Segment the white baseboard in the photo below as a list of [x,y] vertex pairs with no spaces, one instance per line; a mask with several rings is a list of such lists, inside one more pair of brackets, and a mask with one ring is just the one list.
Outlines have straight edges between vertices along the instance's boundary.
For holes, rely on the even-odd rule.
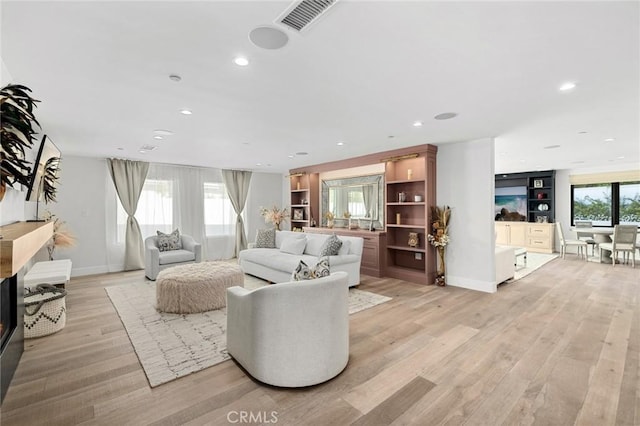
[[72,277],[91,275],[100,274],[108,272],[108,267],[105,265],[101,266],[85,267],[80,268],[76,268],[72,267],[71,276]]
[[447,275],[447,285],[479,291],[484,292],[491,293],[495,293],[497,290],[497,284],[494,282],[489,282],[460,277],[453,276]]

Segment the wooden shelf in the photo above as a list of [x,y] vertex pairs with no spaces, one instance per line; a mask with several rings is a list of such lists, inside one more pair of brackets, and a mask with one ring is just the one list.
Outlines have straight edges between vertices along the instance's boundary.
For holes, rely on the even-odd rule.
[[294,208],[302,208],[309,207],[309,204],[292,204],[291,207]]
[[0,234],[3,238],[0,241],[0,277],[5,278],[15,275],[49,240],[53,235],[53,222],[20,222],[0,227]]
[[[430,148],[421,152],[417,152],[418,156],[387,163],[385,172],[386,182],[386,202],[387,258],[386,276],[392,277],[425,285],[433,283],[435,272],[434,252],[423,247],[411,247],[405,244],[408,240],[410,233],[416,232],[422,244],[425,244],[430,211],[428,207],[436,204],[436,149]],[[420,196],[422,201],[417,202],[413,201],[415,196]],[[401,193],[405,195],[406,201],[400,202]],[[396,215],[400,215],[400,224],[396,223]],[[405,179],[411,175],[412,179]]]
[[417,182],[424,183],[424,179],[415,179],[407,180],[409,179],[405,180],[399,180],[387,181],[386,184],[388,185],[403,184]]
[[425,225],[405,224],[397,224],[387,223],[387,227],[390,228],[402,228],[415,229],[419,229],[423,230],[425,229]]
[[387,245],[387,249],[406,251],[423,253],[427,253],[425,248],[415,247],[405,246]]
[[293,193],[300,192],[307,192],[310,190],[308,189],[291,189],[292,194]]

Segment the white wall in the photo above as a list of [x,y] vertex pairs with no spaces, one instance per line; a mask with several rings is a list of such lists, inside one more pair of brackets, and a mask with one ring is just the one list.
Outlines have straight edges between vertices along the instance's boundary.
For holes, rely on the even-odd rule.
[[68,229],[77,237],[77,243],[75,247],[66,249],[57,248],[54,257],[58,259],[67,258],[72,259],[73,267],[72,272],[73,276],[108,272],[107,263],[107,246],[105,225],[107,205],[106,187],[105,183],[108,175],[105,159],[72,156],[68,156],[63,153],[60,168],[57,202],[44,206],[68,225]]
[[[20,185],[15,189],[8,187],[5,196],[1,202],[0,200],[0,226],[12,223],[17,221],[21,221],[26,219],[24,208],[24,200],[26,196],[26,187],[24,191],[20,191]],[[4,62],[0,56],[0,88],[12,82],[12,77]]]
[[447,269],[446,273],[447,285],[494,293],[498,289],[495,277],[495,239],[493,206],[494,194],[494,139],[482,139],[474,141],[439,145],[437,157],[437,202],[438,206],[449,205],[452,210],[449,229],[451,240],[446,252]]
[[[260,207],[270,207],[274,205],[281,207],[287,206],[290,204],[288,188],[289,180],[285,178],[282,174],[266,173],[259,173],[253,172],[247,202],[245,208],[245,227],[247,234],[248,242],[254,242],[257,230],[271,226],[266,224],[263,217],[260,214]],[[287,193],[284,192],[284,186],[283,182],[287,184]]]

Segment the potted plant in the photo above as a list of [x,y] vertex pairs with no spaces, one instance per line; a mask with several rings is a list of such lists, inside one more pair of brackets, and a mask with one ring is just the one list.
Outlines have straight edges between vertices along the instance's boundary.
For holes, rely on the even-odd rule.
[[2,117],[0,124],[0,138],[1,142],[0,159],[0,201],[4,196],[7,185],[13,188],[15,184],[28,185],[31,168],[29,167],[30,162],[25,159],[25,150],[32,148],[35,138],[34,125],[41,128],[33,113],[37,101],[30,96],[31,89],[21,85],[8,85],[0,89],[0,113]]

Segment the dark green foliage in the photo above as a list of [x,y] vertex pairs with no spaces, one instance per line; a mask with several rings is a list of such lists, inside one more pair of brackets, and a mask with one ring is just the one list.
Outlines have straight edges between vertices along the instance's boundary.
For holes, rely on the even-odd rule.
[[46,162],[42,179],[42,190],[44,198],[45,203],[54,202],[56,201],[56,188],[55,184],[57,179],[58,179],[57,174],[59,167],[60,157],[52,157]]
[[25,149],[31,149],[35,140],[35,134],[34,125],[41,128],[33,113],[37,101],[28,94],[32,91],[23,85],[8,85],[0,89],[0,136],[1,142],[0,161],[0,183],[8,185],[12,187],[16,184],[28,185],[30,172],[29,162],[25,160]]

